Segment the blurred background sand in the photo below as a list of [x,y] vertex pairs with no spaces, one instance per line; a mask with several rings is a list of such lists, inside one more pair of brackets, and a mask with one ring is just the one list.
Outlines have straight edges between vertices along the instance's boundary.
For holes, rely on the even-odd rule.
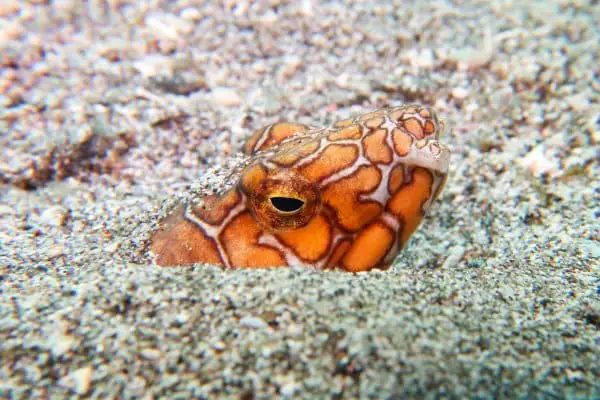
[[[599,176],[600,110],[600,7],[596,1],[478,1],[350,2],[284,1],[203,3],[198,1],[8,1],[0,4],[0,380],[0,398],[35,398],[77,396],[140,398],[270,398],[274,396],[314,398],[600,398],[600,191]],[[283,118],[319,126],[378,107],[409,102],[433,105],[450,129],[445,138],[453,152],[450,180],[440,198],[390,271],[356,275],[308,270],[227,271],[207,266],[161,269],[149,263],[139,251],[160,201],[194,185],[220,185],[218,169],[240,149],[243,139],[255,129]]]

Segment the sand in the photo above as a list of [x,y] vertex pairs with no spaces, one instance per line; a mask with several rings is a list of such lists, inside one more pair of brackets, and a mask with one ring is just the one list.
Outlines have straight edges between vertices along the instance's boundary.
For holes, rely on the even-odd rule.
[[[397,2],[244,2],[228,1],[219,6],[192,1],[154,2],[97,1],[27,2],[15,0],[0,4],[0,398],[88,397],[107,398],[394,398],[600,398],[600,165],[600,33],[600,6],[595,1],[547,1]],[[356,274],[301,269],[226,270],[213,266],[162,268],[153,265],[141,250],[164,201],[201,187],[218,188],[245,137],[263,125],[285,118],[318,126],[379,107],[413,102],[434,106],[450,128],[444,138],[453,151],[450,179],[439,200],[390,270]]]

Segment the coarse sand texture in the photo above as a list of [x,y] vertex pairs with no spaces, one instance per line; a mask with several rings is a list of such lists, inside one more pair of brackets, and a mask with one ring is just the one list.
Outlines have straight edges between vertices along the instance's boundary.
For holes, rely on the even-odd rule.
[[[0,10],[0,398],[186,398],[581,399],[600,399],[600,132],[600,5],[594,0],[500,1],[206,1],[2,1]],[[416,103],[433,108],[446,126],[442,141],[452,154],[446,185],[389,269],[357,273],[309,268],[229,269],[215,265],[163,267],[154,264],[145,250],[160,221],[176,204],[227,189],[228,176],[244,166],[243,144],[252,132],[281,120],[318,128],[377,109]]]

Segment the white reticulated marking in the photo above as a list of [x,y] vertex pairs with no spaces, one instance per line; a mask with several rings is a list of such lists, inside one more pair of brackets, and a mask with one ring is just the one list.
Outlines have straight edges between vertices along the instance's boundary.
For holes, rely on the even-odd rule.
[[394,166],[392,163],[388,165],[378,165],[376,166],[380,173],[380,179],[378,185],[376,189],[370,193],[366,194],[359,194],[358,199],[362,201],[365,200],[371,200],[375,201],[379,203],[384,207],[390,196],[388,192],[388,185],[389,177],[391,170]]
[[[411,164],[440,172],[446,174],[448,169],[450,158],[450,151],[448,147],[442,143],[434,139],[429,138],[427,146],[421,149],[416,146],[416,140],[413,140],[410,151],[405,156],[399,157],[399,160],[406,164]],[[394,128],[398,128],[397,124],[386,116],[386,120],[382,126],[388,130],[387,135],[387,144],[392,150],[396,159],[397,154],[395,150],[392,133]],[[440,152],[436,155],[431,151],[430,145],[439,145]],[[422,123],[426,120],[417,113],[413,115],[418,118]],[[430,111],[432,114],[432,122],[436,125],[436,120],[432,111]],[[438,130],[442,124],[434,127]]]
[[281,242],[273,235],[269,233],[262,233],[259,239],[258,243],[262,245],[267,245],[277,249],[282,253],[287,263],[289,266],[300,267],[310,267],[318,269],[324,269],[335,249],[341,240],[348,239],[352,240],[354,238],[355,234],[350,235],[342,234],[333,235],[329,249],[319,260],[313,263],[307,263],[294,254],[293,250]]
[[335,182],[342,179],[354,174],[360,167],[365,166],[372,166],[373,164],[365,157],[364,152],[362,147],[362,143],[360,139],[351,139],[339,140],[334,142],[330,142],[329,140],[325,139],[326,144],[325,147],[331,144],[335,145],[340,144],[350,145],[354,146],[357,150],[358,155],[355,161],[347,167],[331,175],[320,182],[320,187],[322,188],[326,187],[329,183]]
[[263,160],[262,161],[262,165],[268,169],[271,170],[275,170],[281,168],[270,160],[269,159],[265,159]]
[[[337,235],[333,235],[332,242],[330,248],[330,250],[325,258],[320,264],[321,264],[319,268],[325,268],[326,264],[329,260],[340,241],[347,239],[349,239],[351,244],[356,235],[355,233],[353,234],[347,235],[349,234],[338,233]],[[333,267],[337,267],[339,265],[333,265]],[[343,253],[340,259],[340,261],[343,257]]]
[[401,159],[394,150],[392,136],[391,132],[393,128],[386,127],[387,131],[385,141],[385,145],[389,147],[392,152],[392,161],[388,164],[378,164],[377,167],[381,174],[381,179],[377,188],[375,191],[369,194],[361,194],[359,197],[360,200],[372,200],[380,202],[384,207],[390,197],[388,190],[389,179],[392,170],[398,165],[402,164]]
[[400,224],[396,218],[391,214],[386,211],[383,211],[381,215],[381,220],[390,228],[396,232],[398,232],[401,227]]
[[352,175],[362,166],[372,166],[372,163],[371,163],[362,157],[359,157],[351,166],[341,170],[331,175],[323,180],[320,184],[321,188],[323,188],[330,184],[330,183],[335,182]]
[[283,255],[288,266],[309,267],[314,268],[317,266],[314,264],[306,263],[294,254],[293,250],[284,244],[281,243],[276,237],[271,234],[264,233],[259,237],[258,244],[270,246],[280,251],[282,255]]
[[431,190],[432,190],[430,197],[427,200],[423,205],[422,209],[424,213],[428,211],[433,202],[434,198],[434,195],[437,191],[445,176],[441,175],[433,174],[433,182]]
[[311,163],[318,158],[319,158],[327,146],[327,140],[323,136],[319,138],[319,147],[312,153],[305,157],[301,158],[293,164],[293,167],[298,168]]
[[400,245],[399,237],[398,233],[402,227],[395,217],[387,212],[384,211],[381,216],[381,220],[394,232],[394,236],[392,245],[390,249],[382,261],[384,263],[388,262],[392,262],[397,256]]
[[208,236],[214,240],[220,255],[226,267],[232,267],[230,260],[220,240],[220,235],[227,225],[236,217],[246,209],[246,199],[244,193],[238,192],[240,199],[239,203],[227,213],[227,215],[219,225],[212,225],[207,223],[196,216],[193,212],[192,205],[188,204],[184,213],[184,217],[201,228],[206,236]]
[[[415,141],[411,146],[411,150],[406,155],[399,158],[404,164],[410,164],[439,172],[446,175],[448,169],[450,158],[450,151],[447,146],[439,142],[432,140],[430,140],[426,146],[422,148],[418,148]],[[430,147],[433,142],[436,142],[440,150],[439,154],[435,155],[431,151]]]
[[275,124],[270,124],[267,128],[263,130],[261,137],[258,139],[254,146],[252,150],[253,152],[260,148],[266,141],[270,136],[271,131],[274,125]]
[[[393,129],[398,127],[399,126],[386,115],[384,123],[382,124],[380,128],[383,128],[387,130],[387,136],[391,137],[390,133],[394,130]],[[390,139],[388,145],[390,145],[393,150],[394,146],[393,148],[393,143]]]

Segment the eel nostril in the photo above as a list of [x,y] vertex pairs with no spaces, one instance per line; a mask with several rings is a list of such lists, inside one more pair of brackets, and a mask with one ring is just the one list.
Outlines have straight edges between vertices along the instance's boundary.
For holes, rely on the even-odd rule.
[[285,213],[293,213],[299,211],[304,205],[304,201],[299,199],[290,197],[275,196],[270,198],[271,204],[279,211]]

